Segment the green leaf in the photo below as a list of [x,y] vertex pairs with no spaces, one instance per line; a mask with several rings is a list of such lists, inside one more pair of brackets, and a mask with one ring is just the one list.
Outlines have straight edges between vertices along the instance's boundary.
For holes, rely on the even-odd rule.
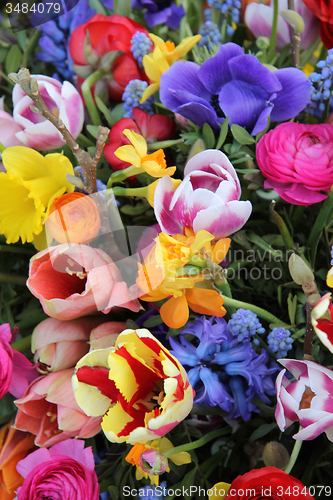
[[118,500],[119,496],[118,488],[115,486],[109,486],[108,491],[112,500]]
[[89,133],[96,139],[97,139],[98,132],[99,126],[95,125],[88,124],[86,127]]
[[159,326],[157,325],[163,324],[163,321],[160,315],[157,315],[150,318],[149,318],[144,322],[143,327],[148,329],[152,327]]
[[255,143],[255,138],[250,135],[244,128],[234,123],[231,127],[231,131],[235,140],[241,144],[250,144]]
[[23,52],[24,51],[25,51],[27,43],[26,31],[24,30],[19,32],[18,32],[16,36],[19,45]]
[[3,47],[0,47],[0,65],[3,62],[6,56],[7,52],[7,48]]
[[288,311],[290,322],[291,324],[295,324],[295,319],[297,307],[297,295],[294,296],[292,300],[292,294],[290,291],[289,294],[287,301],[288,307]]
[[277,428],[277,425],[275,421],[274,423],[268,424],[263,424],[252,433],[249,439],[250,444],[251,443],[265,436],[271,432],[273,430]]
[[18,45],[13,45],[9,51],[8,52],[5,61],[5,70],[7,74],[12,73],[16,73],[19,68],[22,58],[22,53]]
[[216,149],[221,149],[221,148],[223,145],[228,133],[228,130],[229,116],[224,120],[223,124],[219,124],[221,130],[219,136],[216,146]]
[[213,149],[215,144],[215,138],[214,133],[212,129],[208,123],[204,123],[202,131],[204,143],[205,143],[206,149]]
[[293,10],[286,9],[288,10],[283,10],[279,11],[279,13],[289,24],[294,30],[297,33],[302,33],[304,30],[305,25],[304,22],[303,18],[298,13]]

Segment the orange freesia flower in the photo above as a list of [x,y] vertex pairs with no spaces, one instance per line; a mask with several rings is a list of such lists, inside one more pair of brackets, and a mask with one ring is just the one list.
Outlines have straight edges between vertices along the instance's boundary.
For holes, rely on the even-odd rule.
[[[164,437],[160,440],[155,440],[145,444],[139,443],[135,444],[131,449],[125,458],[126,461],[130,463],[134,466],[136,466],[136,479],[140,480],[144,477],[145,479],[149,478],[152,484],[158,486],[159,482],[159,476],[154,474],[150,474],[146,472],[141,468],[140,463],[140,458],[143,452],[149,449],[155,449],[161,453],[164,453],[173,447],[173,445],[169,439]],[[169,458],[177,465],[181,465],[184,464],[191,463],[191,457],[189,453],[185,452],[181,452],[173,455]],[[166,472],[170,472],[170,468],[168,466]]]
[[[189,305],[194,312],[222,317],[226,312],[223,306],[223,299],[219,293],[206,283],[196,286],[200,282],[205,281],[205,270],[208,259],[217,264],[223,260],[229,248],[230,238],[221,239],[217,242],[213,242],[214,236],[206,231],[199,231],[196,235],[190,230],[185,230],[185,235],[170,236],[162,232],[156,239],[156,244],[152,249],[143,264],[139,264],[139,270],[137,284],[144,293],[140,298],[146,301],[157,301],[173,296],[161,306],[160,313],[163,320],[170,328],[180,328],[187,322],[189,315]],[[194,255],[199,258],[200,267],[191,265]]]
[[35,449],[34,442],[35,436],[29,433],[21,431],[11,428],[12,422],[0,428],[0,496],[1,500],[13,500],[16,496],[15,490],[23,484],[24,479],[16,470],[16,466],[19,461],[26,457],[27,454]]
[[97,235],[101,226],[101,222],[97,205],[91,197],[82,193],[74,192],[65,194],[54,200],[50,207],[49,216],[46,222],[47,230],[58,243],[90,243]]

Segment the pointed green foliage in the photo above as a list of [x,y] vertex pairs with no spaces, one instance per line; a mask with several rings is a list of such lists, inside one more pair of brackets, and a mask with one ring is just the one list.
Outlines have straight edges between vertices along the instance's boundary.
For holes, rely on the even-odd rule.
[[221,149],[221,148],[223,145],[228,133],[228,129],[229,117],[226,117],[226,118],[223,123],[224,124],[219,124],[221,130],[220,132],[216,146],[216,149]]
[[295,295],[292,299],[292,294],[290,291],[289,294],[287,301],[288,307],[288,311],[290,322],[291,324],[295,324],[295,319],[297,307],[297,295]]
[[96,96],[95,100],[98,108],[104,116],[107,122],[109,127],[112,127],[116,122],[116,121],[111,112],[100,98],[101,97]]
[[208,123],[205,123],[203,126],[202,132],[203,138],[206,148],[206,149],[210,149],[214,148],[215,142],[215,138],[214,133],[212,129]]
[[245,128],[242,127],[234,123],[231,127],[231,131],[233,136],[238,143],[243,144],[250,144],[255,143],[255,138],[250,135]]
[[22,58],[22,53],[18,45],[13,45],[8,52],[5,61],[5,70],[7,74],[13,72],[15,73],[19,68]]

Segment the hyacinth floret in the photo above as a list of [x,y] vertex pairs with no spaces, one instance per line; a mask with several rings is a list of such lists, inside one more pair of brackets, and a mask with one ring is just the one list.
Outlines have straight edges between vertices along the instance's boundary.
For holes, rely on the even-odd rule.
[[130,81],[126,87],[121,99],[125,102],[123,107],[125,111],[124,117],[128,117],[133,118],[132,111],[136,106],[150,114],[154,114],[152,110],[151,105],[154,100],[153,96],[149,97],[144,103],[140,104],[140,100],[142,96],[145,89],[147,88],[148,84],[147,82],[136,79]]
[[[259,322],[257,315],[253,312],[249,310],[242,309],[238,309],[236,313],[232,314],[232,318],[228,321],[228,327],[231,333],[236,337],[238,341],[243,343],[250,342],[252,338],[256,333],[261,334],[265,333],[265,329],[261,326],[263,325]],[[259,341],[256,339],[254,339],[254,344],[258,346]]]
[[[179,334],[179,341],[170,336],[169,340],[173,354],[187,369],[190,382],[196,393],[194,403],[201,404],[217,405],[228,414],[228,419],[241,417],[246,421],[250,419],[252,412],[261,412],[251,400],[260,399],[270,405],[269,395],[275,395],[274,381],[279,369],[278,365],[269,358],[268,352],[262,349],[261,355],[255,352],[250,342],[245,343],[241,342],[233,335],[224,319],[212,316],[209,320],[204,317],[196,318],[195,323],[188,323],[184,330]],[[187,334],[195,337],[193,343],[187,339]]]
[[274,327],[267,337],[268,346],[270,353],[276,353],[277,358],[282,358],[286,357],[288,352],[292,347],[293,340],[290,336],[291,332],[282,327]]
[[309,79],[312,83],[311,96],[307,111],[310,114],[314,114],[318,109],[320,113],[325,111],[326,105],[324,101],[331,99],[332,91],[333,69],[333,49],[329,49],[327,58],[325,60],[321,60],[316,64],[320,71],[311,73],[309,76]]
[[156,490],[156,486],[154,485],[147,485],[144,487],[139,489],[139,495],[137,495],[141,498],[145,498],[146,500],[165,499],[170,498],[164,494],[166,490],[167,486],[167,485],[166,481],[163,481],[159,486],[158,490]]
[[198,46],[207,46],[208,50],[212,50],[212,44],[215,45],[221,45],[221,42],[222,36],[219,30],[217,25],[211,21],[206,21],[203,25],[199,33],[202,37],[200,41],[198,42]]
[[[232,23],[238,24],[240,20],[240,9],[242,4],[240,0],[208,0],[208,5],[223,14],[225,18],[231,18]],[[228,24],[226,26],[226,31],[229,36],[232,36],[234,32],[234,28]]]
[[143,68],[142,61],[144,56],[152,52],[152,43],[149,37],[145,33],[138,31],[133,36],[131,40],[131,51],[135,59],[140,67]]

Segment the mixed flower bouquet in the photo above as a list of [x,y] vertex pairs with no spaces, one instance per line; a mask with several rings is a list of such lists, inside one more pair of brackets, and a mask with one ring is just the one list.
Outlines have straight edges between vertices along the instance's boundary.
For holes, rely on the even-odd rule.
[[97,500],[133,498],[297,499],[332,498],[333,419],[333,309],[330,290],[333,286],[333,2],[329,0],[163,0],[90,0],[22,2],[10,0],[2,7],[0,23],[0,143],[1,157],[0,186],[1,281],[0,324],[0,500]]

